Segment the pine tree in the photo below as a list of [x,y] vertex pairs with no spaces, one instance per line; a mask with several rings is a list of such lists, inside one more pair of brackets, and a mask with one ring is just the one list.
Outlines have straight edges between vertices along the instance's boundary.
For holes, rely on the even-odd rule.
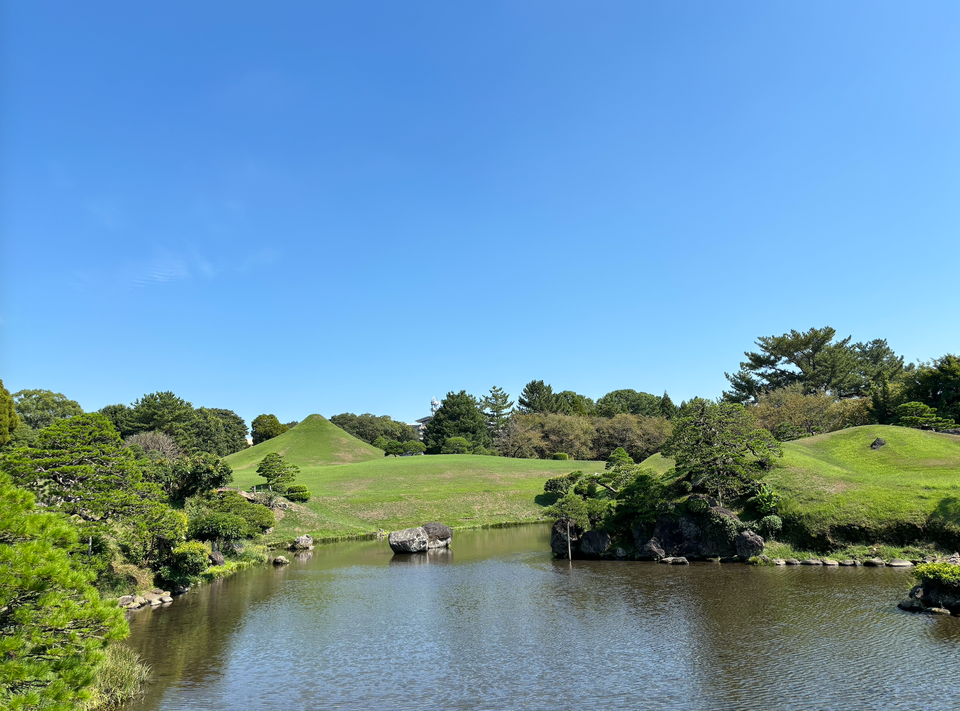
[[487,422],[488,429],[493,439],[498,439],[508,425],[511,409],[515,403],[509,400],[509,396],[501,387],[493,386],[488,395],[483,397],[484,412]]
[[278,453],[269,453],[261,460],[256,472],[266,480],[272,491],[282,494],[286,491],[286,487],[294,482],[299,471],[297,465],[285,462],[282,455]]

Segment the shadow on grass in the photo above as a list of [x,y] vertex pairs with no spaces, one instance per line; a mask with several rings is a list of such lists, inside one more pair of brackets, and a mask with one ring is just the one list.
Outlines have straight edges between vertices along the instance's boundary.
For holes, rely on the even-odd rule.
[[931,537],[942,545],[955,549],[960,549],[960,498],[954,497],[944,497],[927,519],[927,529]]
[[560,494],[553,492],[549,493],[542,493],[536,496],[534,500],[538,505],[546,507],[554,504],[560,498]]

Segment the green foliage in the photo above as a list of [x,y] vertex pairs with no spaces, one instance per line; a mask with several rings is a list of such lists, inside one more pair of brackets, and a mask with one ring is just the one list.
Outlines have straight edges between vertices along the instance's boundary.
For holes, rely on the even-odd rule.
[[205,571],[209,565],[208,550],[198,539],[184,542],[173,548],[171,554],[166,563],[158,572],[163,579],[172,583],[185,586],[193,583],[199,575]]
[[595,418],[593,422],[595,430],[591,445],[594,457],[606,460],[618,447],[622,447],[635,462],[639,462],[660,451],[672,432],[671,422],[663,417],[649,417],[627,414],[621,414],[608,418]]
[[566,452],[557,452],[552,455],[552,459],[557,460],[568,460],[569,456]]
[[147,394],[134,402],[130,415],[129,424],[132,433],[155,431],[163,432],[171,436],[185,449],[189,449],[189,436],[187,430],[194,417],[193,405],[169,391]]
[[630,470],[630,479],[617,494],[616,505],[609,523],[609,528],[620,535],[626,535],[634,523],[649,523],[655,520],[665,499],[666,494],[660,479],[654,472],[635,464]]
[[487,395],[482,398],[483,412],[492,441],[497,440],[506,429],[514,402],[509,399],[509,395],[500,387],[494,386]]
[[709,503],[705,498],[690,498],[687,502],[687,510],[692,514],[702,514],[707,512],[710,508]]
[[286,490],[286,486],[293,483],[300,469],[295,465],[284,461],[283,455],[276,453],[269,453],[261,461],[257,469],[257,473],[266,480],[272,490],[282,494]]
[[896,410],[897,416],[896,425],[918,429],[933,430],[937,431],[952,428],[955,424],[953,420],[937,417],[937,410],[919,402],[909,402],[899,405]]
[[783,525],[782,519],[776,515],[772,514],[766,516],[761,519],[757,526],[758,532],[763,538],[768,539],[776,537],[782,529]]
[[611,454],[607,460],[605,468],[610,469],[620,465],[632,465],[636,463],[634,461],[626,452],[623,447],[617,447]]
[[402,422],[395,421],[389,416],[377,416],[367,413],[358,416],[352,413],[343,413],[330,418],[330,422],[359,439],[378,447],[376,441],[381,438],[387,441],[393,440],[402,442],[416,439],[418,435],[416,429]]
[[305,485],[293,485],[287,488],[286,497],[289,500],[293,502],[303,503],[309,501],[311,494]]
[[68,554],[78,543],[76,529],[60,515],[37,511],[32,494],[13,486],[7,476],[0,474],[0,707],[7,709],[71,709],[86,696],[107,642],[125,637],[128,629],[121,610],[102,601],[90,582],[92,576],[73,565]]
[[938,411],[943,418],[960,422],[960,358],[956,355],[948,354],[927,364],[922,364],[913,371],[905,381],[903,396],[905,400],[921,402]]
[[188,531],[189,537],[194,540],[215,542],[218,546],[223,543],[237,541],[247,537],[248,531],[247,521],[242,517],[236,514],[219,511],[212,511],[204,515],[190,520]]
[[960,566],[952,565],[948,563],[923,563],[916,566],[912,572],[915,578],[925,585],[930,585],[946,591],[960,593]]
[[275,525],[276,519],[272,510],[259,503],[252,503],[235,491],[223,491],[221,492],[210,492],[188,499],[185,503],[185,509],[189,516],[191,523],[214,514],[226,514],[238,517],[244,521],[245,527],[243,534],[240,538],[254,538]]
[[764,516],[778,513],[782,498],[772,485],[762,481],[758,486],[755,494],[748,501],[760,515]]
[[659,404],[659,413],[661,417],[671,420],[678,416],[681,409],[676,405],[673,402],[665,390]]
[[193,416],[184,428],[183,441],[191,451],[207,452],[222,457],[244,449],[247,445],[246,439],[247,429],[244,420],[230,410],[206,408],[201,407],[194,411]]
[[403,443],[403,454],[412,454],[412,455],[425,453],[427,447],[423,443],[417,440],[411,440]]
[[451,437],[446,439],[441,450],[441,454],[471,454],[471,448],[470,443],[465,437]]
[[590,522],[588,506],[585,500],[572,491],[571,490],[552,505],[543,510],[543,515],[549,518],[568,520],[577,526],[582,529],[588,528]]
[[13,399],[9,392],[3,385],[2,379],[0,382],[0,447],[11,441],[13,434],[21,423],[19,417],[16,412]]
[[129,406],[122,404],[116,404],[103,407],[98,412],[108,418],[122,438],[126,439],[129,436],[135,433],[132,424],[132,410]]
[[251,426],[251,435],[254,446],[283,434],[289,429],[286,425],[281,424],[276,416],[272,414],[261,414],[252,421]]
[[645,392],[640,392],[630,389],[623,389],[610,392],[599,399],[596,404],[596,414],[600,417],[610,418],[620,414],[627,414],[654,417],[661,415],[661,398]]
[[48,427],[55,421],[83,414],[83,409],[77,402],[69,399],[61,393],[57,393],[47,390],[39,389],[35,390],[21,390],[13,394],[16,410],[21,421],[32,429],[39,430]]
[[105,709],[117,708],[140,695],[150,676],[150,667],[143,663],[136,651],[123,645],[114,643],[107,646],[104,660],[97,669],[95,682],[91,690],[91,696],[78,707],[82,711],[97,711]]
[[794,330],[780,336],[759,337],[756,342],[760,352],[745,352],[747,360],[740,363],[740,371],[734,374],[725,374],[732,387],[723,397],[730,402],[756,402],[760,394],[799,383],[805,393],[820,392],[840,397],[865,394],[882,382],[899,374],[903,368],[903,359],[895,355],[884,340],[879,339],[866,343],[850,344],[851,337],[834,342],[836,330],[828,327],[800,332]]
[[594,415],[596,410],[596,406],[592,399],[572,391],[563,391],[556,394],[558,402],[558,412],[580,417],[584,417]]
[[727,403],[716,404],[697,399],[686,405],[674,424],[673,434],[664,447],[663,454],[675,458],[678,479],[688,481],[692,491],[706,493],[722,500],[727,496],[738,496],[756,487],[755,480],[760,470],[771,465],[774,459],[781,456],[780,446],[768,431],[754,429],[754,422],[749,412],[741,404]]
[[468,441],[470,449],[477,446],[490,447],[491,441],[485,418],[475,398],[464,391],[457,393],[449,392],[427,426],[424,437],[427,452],[433,454],[441,453],[447,439],[461,437]]
[[581,470],[577,470],[568,474],[552,477],[548,479],[544,485],[544,492],[547,493],[565,494],[582,478],[583,474]]
[[540,379],[527,383],[517,401],[519,412],[526,414],[539,414],[556,413],[569,414],[569,404],[566,399],[560,398],[554,393],[552,387]]

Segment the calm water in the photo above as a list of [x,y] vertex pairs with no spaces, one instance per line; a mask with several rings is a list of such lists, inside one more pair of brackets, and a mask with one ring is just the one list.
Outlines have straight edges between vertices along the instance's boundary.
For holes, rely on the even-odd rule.
[[570,562],[550,559],[546,526],[458,533],[448,555],[394,558],[384,541],[319,546],[311,555],[284,568],[249,571],[177,599],[170,607],[133,613],[131,643],[154,667],[155,677],[146,697],[126,710],[223,709],[558,709],[955,709],[960,707],[960,619],[912,615],[895,609],[910,582],[909,572],[890,569],[759,568],[737,565],[697,564],[685,567],[629,562]]

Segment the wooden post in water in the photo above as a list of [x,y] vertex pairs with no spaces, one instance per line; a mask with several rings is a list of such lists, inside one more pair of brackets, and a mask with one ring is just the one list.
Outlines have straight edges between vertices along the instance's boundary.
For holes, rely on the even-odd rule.
[[572,556],[570,536],[570,521],[568,518],[567,523],[567,532],[568,554],[568,560],[572,562]]

